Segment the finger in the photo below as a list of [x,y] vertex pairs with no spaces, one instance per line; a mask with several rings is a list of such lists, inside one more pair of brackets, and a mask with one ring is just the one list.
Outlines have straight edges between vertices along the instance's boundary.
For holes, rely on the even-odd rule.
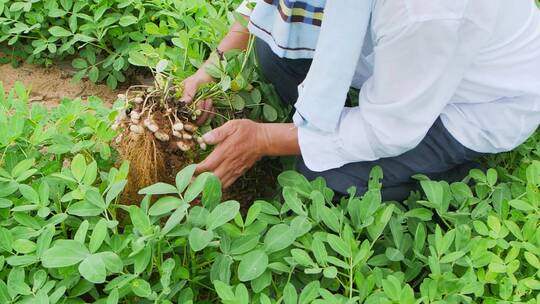
[[214,150],[204,161],[197,165],[195,172],[197,175],[204,172],[214,172],[223,161],[224,156],[221,150],[222,149],[217,148],[219,149]]
[[213,171],[213,174],[219,178],[222,185],[224,189],[228,187],[233,183],[236,178],[232,174],[230,168],[229,170],[225,169],[230,167],[225,164],[223,164]]
[[229,178],[223,182],[222,181],[222,185],[223,189],[227,189],[235,183],[238,178],[239,177],[232,177],[234,178]]
[[211,114],[213,106],[212,105],[212,101],[211,99],[207,99],[202,102],[198,105],[198,107],[202,112],[201,116],[197,119],[196,124],[198,125],[202,125],[208,120],[211,118]]
[[183,87],[183,94],[181,98],[180,99],[181,102],[188,103],[188,104],[192,102],[198,88],[198,86],[195,82],[191,81],[185,81],[182,83]]
[[203,140],[208,144],[209,144],[213,145],[218,144],[225,140],[233,131],[234,129],[234,125],[230,121],[220,127],[210,131],[203,135]]

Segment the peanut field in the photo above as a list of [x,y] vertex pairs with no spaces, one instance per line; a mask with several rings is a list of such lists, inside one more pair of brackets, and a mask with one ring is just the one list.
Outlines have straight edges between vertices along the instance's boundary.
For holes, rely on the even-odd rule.
[[[322,178],[310,181],[292,169],[289,159],[270,159],[227,191],[221,188],[219,179],[208,172],[195,176],[195,167],[211,150],[200,136],[234,118],[247,118],[263,122],[286,122],[293,109],[282,105],[272,86],[259,74],[251,40],[246,51],[228,52],[207,70],[217,81],[200,89],[192,105],[179,104],[182,80],[194,73],[211,53],[234,21],[243,21],[234,11],[241,0],[28,0],[24,1],[0,0],[0,64],[18,67],[27,64],[52,67],[68,62],[76,80],[106,84],[118,98],[106,102],[95,96],[58,100],[52,108],[32,99],[32,89],[19,81],[8,89],[0,81],[0,304],[151,303],[301,304],[308,303],[394,303],[398,304],[457,303],[540,303],[540,131],[514,151],[482,158],[487,171],[473,170],[462,182],[448,183],[417,176],[421,189],[403,202],[386,202],[381,199],[381,168],[373,167],[368,192],[360,196],[351,188],[347,197],[338,200]],[[209,98],[214,101],[216,114],[203,125],[194,124],[202,114],[195,104]],[[144,84],[137,83],[136,75],[146,75],[151,81]]]

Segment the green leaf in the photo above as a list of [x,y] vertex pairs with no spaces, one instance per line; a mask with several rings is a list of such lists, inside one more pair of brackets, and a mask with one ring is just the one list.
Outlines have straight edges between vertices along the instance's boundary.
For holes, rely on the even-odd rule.
[[401,293],[401,284],[399,280],[395,277],[391,275],[386,278],[388,279],[382,281],[383,288],[386,295],[391,299],[395,301],[399,301]]
[[118,304],[119,298],[119,294],[118,289],[114,289],[109,293],[109,297],[108,295],[106,304]]
[[54,8],[50,10],[48,16],[53,18],[57,18],[65,16],[67,13],[66,11],[61,9]]
[[323,273],[324,277],[331,279],[335,279],[337,276],[337,272],[338,274],[337,268],[333,266],[329,266],[329,267],[324,268]]
[[132,223],[137,230],[144,235],[145,235],[150,232],[151,228],[151,225],[150,220],[146,214],[138,207],[134,205],[132,205],[128,209]]
[[270,253],[284,249],[291,245],[295,240],[295,236],[291,231],[288,225],[284,224],[279,224],[270,228],[267,233],[264,240],[264,245],[266,252],[270,254]]
[[10,272],[7,279],[7,285],[9,292],[15,295],[21,294],[22,295],[27,295],[31,294],[31,290],[29,286],[25,282],[25,270],[21,267],[14,267]]
[[244,282],[253,280],[260,276],[267,269],[268,265],[268,256],[264,251],[260,250],[255,250],[248,253],[243,256],[238,267],[238,277],[240,281]]
[[206,183],[206,181],[211,174],[212,173],[204,172],[196,177],[196,178],[186,190],[184,195],[184,199],[186,203],[190,203],[196,199],[201,193],[204,189],[204,187]]
[[517,199],[516,199],[509,201],[510,206],[521,211],[529,212],[535,210],[535,208],[529,203],[525,201]]
[[301,249],[297,248],[291,250],[291,254],[294,260],[299,264],[305,266],[315,266],[315,265],[313,261],[307,252]]
[[120,18],[119,23],[122,27],[126,27],[130,25],[134,24],[138,22],[138,20],[135,16],[131,15],[127,15]]
[[487,181],[489,185],[493,186],[496,184],[498,176],[496,170],[492,168],[491,168],[489,169],[488,170],[486,176],[487,177]]
[[31,187],[27,185],[24,184],[20,184],[22,185],[19,185],[19,190],[25,199],[29,201],[28,202],[35,204],[39,204],[39,194]]
[[119,196],[119,195],[124,189],[127,183],[127,180],[121,180],[112,184],[107,192],[106,198],[105,201],[107,206],[115,199]]
[[295,236],[296,238],[300,237],[304,235],[310,231],[312,227],[312,225],[309,220],[306,216],[297,216],[291,221],[290,226],[291,231]]
[[240,95],[236,94],[232,96],[231,103],[233,109],[240,111],[244,109],[245,107],[245,102],[243,98]]
[[525,280],[524,285],[533,290],[540,290],[540,281],[532,279],[527,279],[529,280]]
[[213,230],[219,227],[232,220],[238,213],[240,208],[240,204],[236,201],[228,201],[220,204],[216,206],[208,216],[206,220],[206,226],[208,230]]
[[241,283],[237,285],[235,295],[238,304],[249,304],[249,294],[247,289],[244,284]]
[[231,245],[231,249],[230,254],[233,255],[238,255],[243,254],[253,249],[258,245],[260,236],[256,234],[252,235],[243,236],[239,238],[234,240]]
[[119,71],[120,71],[124,68],[125,64],[125,61],[123,57],[119,57],[114,61],[113,66],[114,70]]
[[99,78],[99,71],[98,67],[94,66],[92,66],[89,71],[88,73],[88,77],[90,81],[95,82],[97,82]]
[[215,234],[211,231],[203,230],[197,227],[195,227],[190,231],[189,236],[189,240],[190,246],[193,251],[199,251],[207,247],[210,242],[213,238]]
[[24,160],[23,160],[16,165],[12,170],[11,172],[11,176],[14,178],[18,178],[22,173],[30,169],[35,163],[35,159],[33,158],[29,158]]
[[268,268],[262,275],[255,279],[251,281],[250,286],[251,284],[251,288],[254,293],[260,293],[272,283],[272,271]]
[[298,296],[295,286],[288,282],[283,290],[283,300],[285,304],[297,304],[298,302]]
[[41,257],[46,250],[49,249],[51,243],[54,235],[55,233],[55,228],[53,224],[46,226],[41,234],[38,238],[37,242],[36,255],[41,258]]
[[107,235],[107,220],[101,218],[95,226],[94,229],[90,238],[89,247],[90,252],[93,253],[97,251],[101,246],[103,242]]
[[223,193],[222,192],[220,179],[214,175],[210,175],[206,180],[201,201],[203,206],[208,209],[211,210],[217,206],[221,201]]
[[213,283],[216,291],[218,295],[223,302],[231,301],[231,302],[236,300],[235,294],[233,292],[232,288],[228,285],[216,279]]
[[245,222],[245,226],[249,226],[250,225],[256,220],[262,209],[262,205],[259,203],[255,203],[253,204],[252,204],[248,211]]
[[174,211],[165,224],[161,232],[164,235],[168,234],[171,231],[182,221],[186,214],[186,210],[190,207],[190,205],[184,203],[178,208]]
[[96,206],[86,201],[81,201],[70,205],[67,210],[67,213],[83,217],[92,216],[96,216],[102,213],[103,209]]
[[107,270],[114,273],[118,273],[122,272],[124,264],[120,257],[115,253],[114,252],[106,251],[107,252],[102,252],[95,254],[98,255],[102,260],[104,265]]
[[80,58],[77,58],[72,61],[72,66],[77,69],[81,70],[86,68],[88,65],[86,61],[84,59]]
[[151,216],[160,216],[168,213],[184,204],[182,200],[176,197],[168,196],[166,196],[161,198],[152,205],[147,213]]
[[41,259],[42,263],[45,268],[57,268],[70,266],[78,263],[87,257],[90,253],[86,247],[82,244],[74,240],[58,240],[53,247],[45,251]]
[[405,217],[413,218],[417,218],[423,221],[429,221],[432,219],[433,213],[433,212],[428,209],[424,208],[416,208],[409,211],[404,214]]
[[178,193],[183,193],[191,181],[191,179],[192,179],[197,166],[196,164],[192,164],[192,165],[187,166],[177,173],[175,180],[176,186]]
[[525,258],[527,262],[538,270],[540,270],[540,262],[538,258],[533,254],[529,252],[525,252],[524,255]]
[[303,203],[302,202],[298,197],[298,193],[293,188],[285,186],[283,190],[283,196],[285,200],[285,204],[293,211],[297,214],[300,215],[307,216],[307,214],[303,207]]
[[273,107],[270,105],[265,103],[263,106],[263,113],[264,119],[268,122],[273,122],[277,120],[278,116],[277,110]]
[[8,288],[5,282],[0,280],[0,303],[9,303],[11,300],[11,296],[9,295]]
[[154,195],[173,194],[178,193],[177,188],[169,184],[163,183],[160,182],[145,188],[139,191],[138,194],[143,195]]
[[312,303],[312,301],[316,299],[319,295],[320,282],[318,281],[313,281],[309,283],[303,288],[298,301],[299,304],[305,304]]
[[443,202],[444,192],[441,183],[435,181],[425,180],[420,182],[423,189],[426,194],[429,201],[437,206],[442,206]]
[[328,256],[326,248],[323,242],[318,238],[314,238],[313,242],[312,240],[312,245],[311,250],[313,253],[319,265],[326,265],[327,258]]
[[459,251],[455,252],[453,252],[445,255],[445,256],[440,259],[440,263],[442,264],[447,263],[452,263],[456,261],[465,255],[465,252]]
[[99,284],[105,282],[106,276],[106,269],[102,259],[96,254],[94,254],[86,257],[80,264],[78,268],[81,275],[87,280],[92,283]]
[[131,282],[131,289],[135,295],[136,295],[143,298],[149,298],[152,293],[151,285],[146,281],[142,279],[136,279]]
[[385,253],[386,257],[391,261],[398,262],[398,261],[402,261],[404,258],[404,256],[402,252],[395,248],[389,247],[387,247]]
[[72,33],[66,29],[63,28],[59,26],[53,26],[48,30],[50,34],[56,37],[69,37],[73,35],[73,33]]
[[337,236],[332,234],[328,234],[327,236],[327,240],[331,248],[344,257],[351,258],[352,254],[350,246],[348,246],[344,240]]
[[24,239],[18,239],[13,242],[12,247],[16,252],[24,254],[28,254],[34,252],[36,249],[36,245],[37,244],[32,241]]
[[101,194],[97,188],[91,188],[85,192],[85,199],[90,203],[102,210],[106,210],[107,206]]

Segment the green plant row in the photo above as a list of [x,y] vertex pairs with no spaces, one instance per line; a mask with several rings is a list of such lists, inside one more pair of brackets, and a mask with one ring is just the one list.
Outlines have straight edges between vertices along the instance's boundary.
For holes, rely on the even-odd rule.
[[32,0],[24,1],[2,0],[0,4],[0,40],[3,44],[2,51],[6,57],[2,60],[17,64],[22,61],[48,65],[60,60],[73,58],[73,66],[80,71],[74,77],[78,79],[86,77],[93,81],[105,81],[111,88],[115,88],[119,82],[124,82],[130,65],[128,60],[130,52],[139,51],[141,46],[157,50],[180,67],[175,72],[178,77],[182,79],[191,74],[205,59],[228,30],[229,23],[234,18],[230,12],[241,1],[237,0],[190,0],[186,1],[160,0],[143,1],[139,0],[95,0],[91,1],[75,0]]
[[237,201],[223,201],[219,180],[211,174],[200,174],[192,183],[194,164],[179,172],[174,185],[160,183],[141,190],[145,197],[139,205],[125,206],[118,203],[126,181],[128,163],[114,168],[116,153],[108,146],[115,133],[108,128],[116,116],[95,98],[84,104],[79,101],[66,101],[50,112],[40,105],[27,103],[29,93],[19,84],[8,95],[0,86],[0,303],[393,303],[540,303],[540,162],[531,159],[509,174],[500,175],[493,168],[486,172],[472,171],[467,181],[449,184],[419,177],[425,198],[412,197],[403,204],[381,201],[380,169],[373,169],[368,193],[358,198],[352,189],[348,198],[337,199],[321,178],[310,182],[292,170],[279,176],[281,194],[275,200],[255,201],[243,215]]
[[[3,61],[17,64],[22,61],[40,64],[52,64],[60,60],[72,60],[72,66],[78,70],[74,79],[87,78],[94,82],[105,81],[112,89],[137,73],[146,73],[149,69],[154,69],[159,62],[167,62],[167,75],[176,85],[180,85],[180,81],[191,75],[205,61],[228,30],[229,24],[237,17],[231,12],[240,0],[220,0],[216,1],[198,0],[181,1],[165,0],[142,1],[138,0],[125,1],[115,0],[84,1],[80,0],[57,0],[35,1],[0,1],[0,49],[4,54]],[[208,68],[208,72],[219,82],[202,89],[200,96],[212,97],[219,113],[214,124],[221,125],[226,120],[239,117],[248,117],[256,120],[269,122],[282,121],[288,117],[290,110],[282,106],[272,87],[260,80],[251,44],[246,52],[231,51],[223,59],[215,58],[216,65]],[[137,84],[137,80],[132,79],[127,82]]]

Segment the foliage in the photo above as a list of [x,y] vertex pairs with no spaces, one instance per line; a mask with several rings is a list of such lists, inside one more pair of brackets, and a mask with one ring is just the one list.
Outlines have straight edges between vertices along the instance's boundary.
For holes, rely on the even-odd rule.
[[286,171],[279,178],[282,195],[275,200],[254,202],[243,215],[237,201],[223,201],[219,182],[212,174],[201,174],[193,182],[194,164],[179,172],[174,185],[159,183],[141,190],[145,198],[138,206],[122,206],[116,201],[126,183],[127,163],[118,168],[111,167],[114,156],[107,144],[114,135],[109,127],[115,117],[94,99],[87,106],[78,101],[65,102],[49,114],[41,105],[27,105],[28,93],[20,84],[8,95],[0,95],[0,149],[2,153],[0,174],[0,303],[215,303],[512,303],[539,303],[540,232],[540,162],[532,160],[515,175],[499,177],[496,170],[472,171],[467,181],[450,184],[419,178],[426,198],[412,197],[404,204],[381,201],[379,180],[382,176],[380,169],[373,169],[368,193],[357,198],[351,188],[350,197],[337,199],[321,178],[310,182],[296,172]]
[[176,71],[177,77],[184,78],[192,73],[195,67],[199,66],[215,47],[217,42],[227,32],[229,21],[234,19],[230,11],[238,4],[240,0],[191,0],[187,1],[161,0],[144,1],[140,0],[96,0],[92,1],[74,0],[33,0],[23,1],[1,0],[0,5],[0,41],[8,44],[2,50],[14,64],[24,60],[31,63],[50,64],[55,61],[74,57],[73,66],[79,70],[75,78],[87,77],[93,81],[106,81],[109,86],[113,88],[120,82],[124,82],[130,65],[128,61],[130,52],[150,49],[180,64],[182,68]]
[[[0,41],[8,46],[3,50],[15,65],[22,60],[33,63],[50,64],[59,60],[72,58],[72,66],[80,71],[75,75],[75,79],[86,77],[92,81],[104,81],[112,88],[116,88],[119,82],[123,82],[133,74],[133,67],[154,68],[160,62],[170,62],[167,69],[168,75],[178,83],[192,74],[201,65],[228,30],[229,24],[238,17],[230,11],[241,1],[237,0],[223,0],[215,1],[197,0],[181,1],[165,0],[142,1],[98,0],[91,2],[79,0],[16,1],[0,1]],[[253,41],[247,52],[229,52],[223,60],[216,59],[217,65],[208,69],[209,73],[219,80],[219,84],[212,85],[199,97],[214,97],[218,110],[226,112],[215,118],[217,126],[223,124],[222,118],[246,117],[267,122],[282,121],[288,117],[289,110],[281,106],[278,98],[270,85],[260,81],[252,51]]]

